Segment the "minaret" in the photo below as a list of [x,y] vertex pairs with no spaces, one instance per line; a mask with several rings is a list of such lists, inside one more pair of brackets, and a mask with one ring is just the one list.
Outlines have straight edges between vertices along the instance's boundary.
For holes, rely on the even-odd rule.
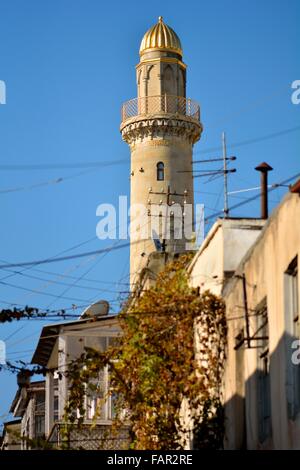
[[[186,250],[186,237],[180,233],[177,223],[184,220],[186,203],[193,207],[194,198],[193,193],[192,153],[193,144],[199,140],[202,130],[199,105],[186,97],[186,66],[182,60],[182,46],[177,34],[159,17],[158,23],[149,29],[143,37],[140,48],[140,61],[136,68],[138,97],[123,104],[121,129],[122,137],[130,146],[131,156],[131,196],[130,233],[131,241],[130,260],[131,286],[135,282],[147,262],[148,255],[153,251],[182,252]],[[154,243],[153,237],[160,239]]]

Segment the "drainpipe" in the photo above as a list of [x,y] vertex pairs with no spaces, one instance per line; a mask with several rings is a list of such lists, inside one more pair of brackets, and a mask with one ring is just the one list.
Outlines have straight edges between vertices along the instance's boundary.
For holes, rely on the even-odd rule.
[[254,168],[261,173],[261,219],[267,219],[268,217],[268,172],[273,170],[273,168],[265,162],[264,162]]

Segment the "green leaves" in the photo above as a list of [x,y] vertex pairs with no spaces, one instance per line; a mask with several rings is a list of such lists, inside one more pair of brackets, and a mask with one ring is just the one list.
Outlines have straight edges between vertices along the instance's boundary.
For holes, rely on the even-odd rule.
[[[220,393],[226,342],[226,328],[225,311],[223,301],[207,291],[200,295],[198,290],[189,287],[186,269],[191,257],[184,255],[177,260],[167,265],[164,271],[159,274],[154,288],[150,289],[128,306],[120,315],[120,322],[123,332],[121,339],[117,345],[101,354],[96,351],[86,351],[85,357],[77,363],[70,375],[71,385],[68,411],[71,412],[73,405],[80,409],[80,401],[84,396],[82,382],[87,383],[96,371],[110,363],[111,384],[110,392],[117,396],[115,426],[116,430],[130,416],[133,449],[165,450],[182,448],[189,437],[191,428],[195,429],[198,447],[220,448],[222,440],[224,423]],[[181,413],[183,402],[185,403],[185,412]]]

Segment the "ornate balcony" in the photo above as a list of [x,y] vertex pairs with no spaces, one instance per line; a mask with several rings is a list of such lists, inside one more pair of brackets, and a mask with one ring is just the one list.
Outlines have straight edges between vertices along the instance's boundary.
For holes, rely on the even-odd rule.
[[156,96],[151,96],[136,98],[128,101],[123,104],[121,112],[121,119],[122,123],[121,126],[122,128],[127,121],[140,116],[158,115],[174,115],[179,118],[181,117],[185,119],[188,118],[188,119],[198,123],[200,122],[200,107],[198,103],[189,98],[185,98],[181,96],[165,95],[160,95]]

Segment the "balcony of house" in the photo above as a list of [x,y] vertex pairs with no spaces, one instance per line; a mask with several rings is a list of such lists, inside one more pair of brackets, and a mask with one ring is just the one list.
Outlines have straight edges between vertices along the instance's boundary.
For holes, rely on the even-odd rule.
[[142,118],[155,115],[161,116],[162,115],[190,120],[197,123],[200,123],[200,107],[198,103],[191,99],[180,96],[167,95],[150,96],[135,98],[124,103],[121,110],[121,127],[128,123],[128,121],[141,117]]
[[79,427],[76,425],[71,425],[61,422],[55,422],[47,439],[49,446],[54,449],[77,450],[81,449],[88,450],[128,450],[130,443],[129,427],[125,426],[114,431],[111,424],[107,424],[93,423],[86,421]]

